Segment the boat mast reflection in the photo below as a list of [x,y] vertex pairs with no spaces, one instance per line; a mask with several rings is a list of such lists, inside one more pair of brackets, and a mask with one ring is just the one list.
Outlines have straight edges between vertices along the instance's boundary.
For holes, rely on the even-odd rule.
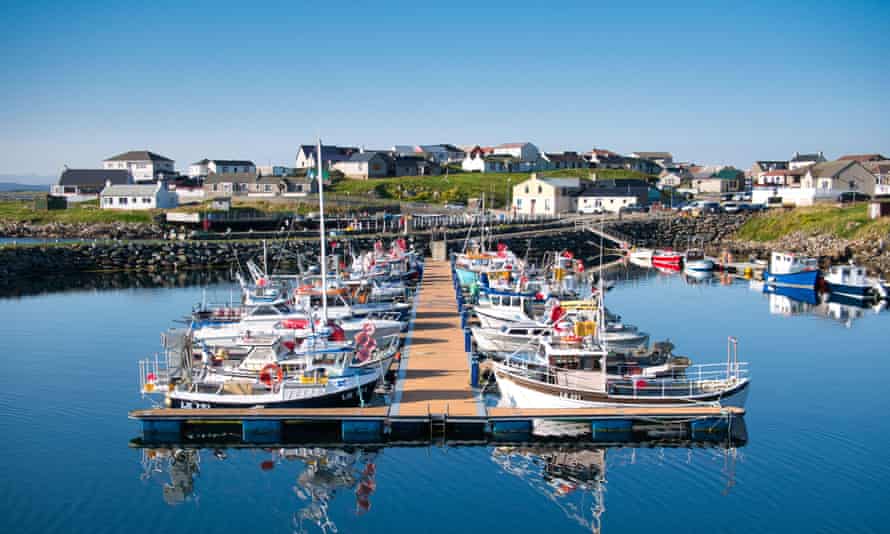
[[[356,516],[370,512],[372,506],[371,499],[376,490],[376,468],[378,451],[374,449],[362,449],[350,450],[313,447],[265,449],[270,456],[258,464],[262,471],[271,471],[289,462],[298,462],[303,468],[296,477],[293,492],[300,506],[292,517],[292,526],[295,532],[303,533],[313,530],[335,533],[339,531],[329,514],[330,504],[339,492],[350,491],[354,494]],[[198,500],[195,483],[200,471],[201,455],[210,451],[198,449],[147,448],[142,450],[142,473],[140,478],[144,480],[157,480],[161,486],[164,502],[172,506]],[[228,455],[223,449],[216,449],[211,452],[218,460],[228,460]]]

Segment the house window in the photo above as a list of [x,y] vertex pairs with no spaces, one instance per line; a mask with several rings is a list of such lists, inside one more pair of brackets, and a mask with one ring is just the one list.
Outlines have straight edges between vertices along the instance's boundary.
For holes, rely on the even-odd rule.
[[550,209],[550,199],[545,199],[545,211],[549,211]]
[[521,208],[522,206],[522,198],[517,198],[516,201],[516,206],[517,208]]
[[856,183],[854,180],[850,180],[848,184],[849,185],[849,189],[855,190],[857,188],[857,184]]
[[218,192],[218,184],[213,184],[212,187],[212,191],[214,192]]
[[541,194],[542,192],[542,186],[539,185],[538,188],[538,193]]
[[528,194],[529,192],[529,188],[527,185],[525,188],[525,193]]
[[151,203],[151,199],[148,197],[142,197],[142,203],[145,204],[149,204]]
[[264,187],[264,191],[267,192],[267,193],[272,191],[272,189],[271,184],[265,184]]
[[128,198],[126,197],[119,197],[118,201],[119,205],[127,205],[128,203]]

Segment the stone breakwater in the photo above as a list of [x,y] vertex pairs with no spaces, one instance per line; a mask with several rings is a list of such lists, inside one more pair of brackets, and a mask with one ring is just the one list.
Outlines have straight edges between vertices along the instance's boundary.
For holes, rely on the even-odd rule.
[[721,214],[696,217],[675,216],[617,221],[606,225],[606,231],[623,238],[633,245],[645,247],[670,247],[683,250],[689,247],[693,239],[698,246],[707,246],[720,243],[734,235],[750,215],[746,214]]
[[27,238],[97,239],[120,239],[125,240],[148,239],[159,239],[163,237],[164,231],[160,225],[140,223],[62,223],[58,222],[42,224],[19,222],[0,223],[0,237]]
[[[68,244],[0,247],[0,282],[10,284],[21,278],[53,276],[91,272],[143,272],[152,273],[226,269],[242,267],[248,259],[261,260],[263,253],[262,241],[225,242],[215,241],[183,241],[123,242],[72,243]],[[572,250],[590,266],[598,260],[598,240],[589,232],[553,229],[552,234],[530,237],[495,236],[495,240],[506,244],[519,255],[537,262],[546,251]],[[305,267],[317,264],[320,252],[317,240],[268,241],[267,254],[270,267],[286,271],[295,271],[301,264]],[[337,246],[329,250],[329,254],[343,254],[348,243],[356,253],[371,249],[378,237],[351,237],[332,240]],[[426,255],[429,242],[429,235],[417,235],[407,238],[417,250]],[[455,251],[462,248],[464,240],[453,238],[449,243],[449,249]],[[387,247],[392,236],[381,238]]]

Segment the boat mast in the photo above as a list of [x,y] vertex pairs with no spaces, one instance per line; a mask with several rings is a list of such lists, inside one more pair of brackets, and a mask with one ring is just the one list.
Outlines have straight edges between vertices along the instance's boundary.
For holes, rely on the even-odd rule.
[[322,143],[320,137],[317,140],[317,149],[316,153],[317,165],[318,194],[319,198],[320,222],[320,239],[321,253],[320,257],[321,265],[322,287],[322,326],[327,326],[327,271],[326,248],[326,239],[323,194],[323,174],[322,151]]

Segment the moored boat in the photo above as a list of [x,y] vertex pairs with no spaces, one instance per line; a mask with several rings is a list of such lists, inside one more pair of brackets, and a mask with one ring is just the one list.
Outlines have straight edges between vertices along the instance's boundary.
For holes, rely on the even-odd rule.
[[803,257],[794,253],[780,252],[772,252],[768,268],[762,276],[767,285],[807,288],[814,288],[819,277],[818,260],[811,258]]

